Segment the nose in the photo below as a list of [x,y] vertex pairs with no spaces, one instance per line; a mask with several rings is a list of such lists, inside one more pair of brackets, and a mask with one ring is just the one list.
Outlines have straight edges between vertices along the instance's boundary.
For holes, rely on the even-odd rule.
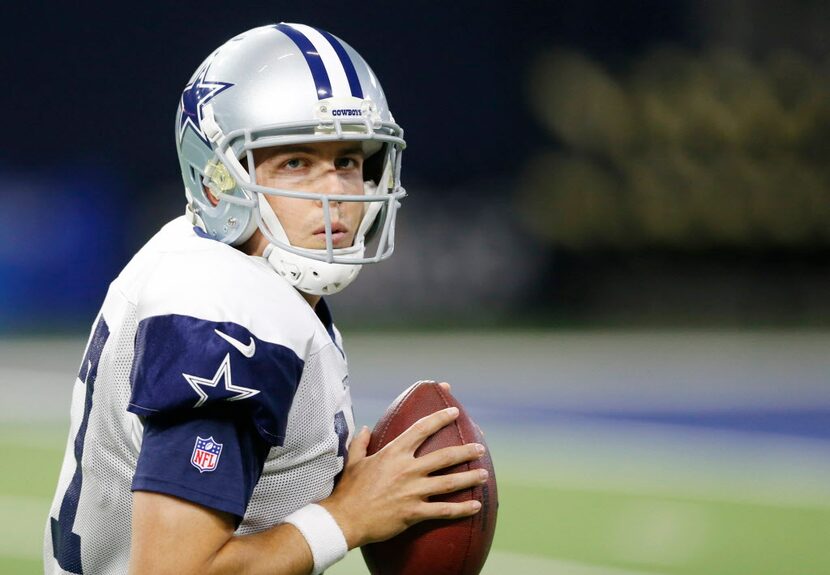
[[[316,192],[330,197],[329,203],[333,205],[338,208],[342,202],[337,199],[337,196],[347,194],[348,190],[341,174],[335,168],[327,170],[317,178]],[[317,205],[322,207],[322,200],[318,200]]]

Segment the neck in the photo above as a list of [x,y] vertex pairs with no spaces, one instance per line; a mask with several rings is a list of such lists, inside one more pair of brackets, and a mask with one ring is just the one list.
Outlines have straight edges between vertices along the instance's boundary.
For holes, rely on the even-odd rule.
[[298,290],[301,296],[307,301],[310,306],[314,309],[322,297],[318,295],[309,294]]
[[[265,248],[268,244],[267,240],[261,232],[257,229],[252,236],[244,243],[237,248],[249,255],[256,256],[262,256],[264,252]],[[309,294],[298,290],[300,294],[308,303],[314,309],[321,298],[321,296]]]
[[240,245],[236,246],[242,252],[252,256],[262,256],[266,246],[268,245],[268,242],[260,230],[257,229],[251,237],[247,241]]

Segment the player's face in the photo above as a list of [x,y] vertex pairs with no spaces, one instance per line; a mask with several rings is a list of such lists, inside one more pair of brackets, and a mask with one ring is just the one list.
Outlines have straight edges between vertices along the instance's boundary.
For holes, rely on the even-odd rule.
[[[257,182],[261,185],[287,190],[320,193],[330,196],[330,206],[333,248],[351,247],[365,207],[363,202],[337,202],[338,195],[363,195],[363,152],[360,144],[353,142],[322,142],[318,143],[286,146],[257,150],[255,154]],[[267,199],[280,221],[291,244],[297,247],[316,249],[326,249],[325,237],[323,202],[269,195]]]

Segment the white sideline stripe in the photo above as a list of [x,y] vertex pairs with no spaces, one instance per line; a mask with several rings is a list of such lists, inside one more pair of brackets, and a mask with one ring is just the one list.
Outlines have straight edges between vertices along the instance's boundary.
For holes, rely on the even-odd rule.
[[513,575],[663,575],[659,572],[623,569],[549,558],[496,550],[492,550],[482,571],[482,575],[502,575],[507,572]]
[[46,378],[51,377],[62,379],[72,378],[72,373],[67,374],[66,372],[55,369],[27,368],[16,368],[0,367],[0,382],[4,383],[13,384],[17,378],[26,380],[33,376]]
[[344,68],[339,58],[330,43],[315,29],[303,24],[291,24],[291,26],[304,34],[314,46],[318,53],[328,73],[332,91],[332,96],[340,98],[351,96],[351,91]]
[[[69,401],[74,382],[77,376],[77,366],[64,371],[41,369],[2,367],[0,371],[0,387],[3,391],[3,399],[0,403],[0,424],[69,419]],[[4,360],[0,354],[0,361]]]
[[41,557],[44,531],[51,503],[50,499],[28,496],[16,496],[0,495],[0,515],[3,519],[0,523],[0,556],[29,559]]

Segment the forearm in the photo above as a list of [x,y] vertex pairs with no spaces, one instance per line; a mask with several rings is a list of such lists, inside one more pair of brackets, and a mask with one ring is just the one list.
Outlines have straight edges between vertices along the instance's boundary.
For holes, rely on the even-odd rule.
[[242,575],[307,575],[312,572],[313,561],[310,549],[302,534],[293,526],[288,524],[280,524],[265,531],[254,534],[231,537],[212,558],[204,573],[211,575],[237,574]]
[[236,537],[233,517],[171,496],[147,492],[135,492],[133,503],[133,529],[130,568],[130,575],[214,575],[227,574],[264,575],[308,575],[312,572],[313,560],[309,546],[302,534],[292,525],[280,524],[259,533]]
[[[323,504],[310,504],[297,510],[286,517],[283,524],[269,531],[245,538],[236,538],[223,547],[223,552],[227,552],[227,557],[221,557],[217,563],[217,573],[240,572],[244,564],[259,565],[259,557],[250,555],[264,549],[292,549],[280,560],[277,573],[308,573],[309,569],[308,558],[311,558],[312,573],[319,574],[344,557],[349,547],[341,525]],[[259,569],[252,569],[244,573],[260,573]],[[301,547],[303,552],[295,553]]]
[[184,543],[180,540],[172,541],[168,548],[161,546],[150,551],[149,556],[142,557],[134,553],[130,563],[130,575],[161,575],[166,574],[187,575],[191,573],[197,575],[309,575],[312,570],[312,556],[306,541],[296,528],[287,524],[281,524],[260,533],[230,537],[225,544],[213,553],[199,554],[199,549],[191,549],[192,545]]

